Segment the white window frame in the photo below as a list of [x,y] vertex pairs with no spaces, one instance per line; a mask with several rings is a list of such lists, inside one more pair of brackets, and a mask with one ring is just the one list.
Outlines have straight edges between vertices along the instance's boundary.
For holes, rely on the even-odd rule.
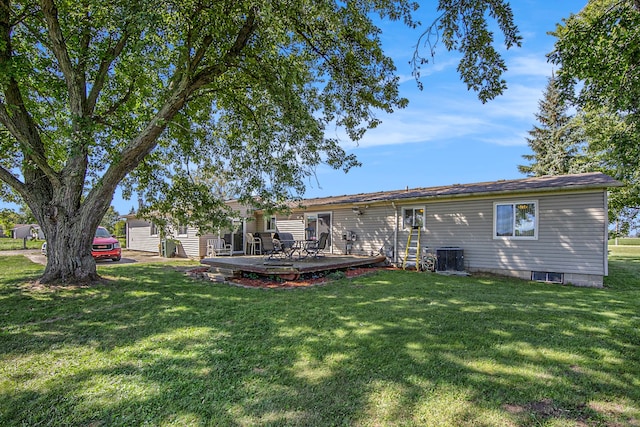
[[[188,225],[184,225],[180,224],[177,227],[177,236],[180,237],[188,237]],[[180,232],[183,231],[185,232]]]
[[[500,240],[538,240],[539,218],[539,205],[538,200],[506,200],[504,201],[494,202],[493,207],[493,239]],[[516,209],[516,205],[532,205],[534,206],[534,234],[531,236],[522,236],[516,235],[517,226],[516,222],[517,220]],[[513,211],[512,235],[498,235],[498,215],[497,211],[499,206],[509,206],[509,205],[513,207],[512,213]]]
[[159,234],[159,227],[153,222],[151,222],[150,225],[150,236],[153,237],[158,236]]
[[412,210],[413,212],[412,217],[415,217],[415,210],[423,210],[421,230],[426,232],[427,218],[427,212],[426,205],[416,205],[414,206],[406,206],[402,208],[401,216],[402,222],[402,229],[412,229],[413,225],[408,225],[405,221],[407,211]]
[[277,219],[275,215],[271,215],[273,216],[265,216],[264,219],[264,231],[267,232],[276,232],[277,230]]

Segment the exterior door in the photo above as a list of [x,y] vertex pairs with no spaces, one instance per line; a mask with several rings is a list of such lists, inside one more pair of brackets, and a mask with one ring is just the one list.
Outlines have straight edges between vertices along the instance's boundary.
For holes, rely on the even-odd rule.
[[326,232],[328,233],[327,245],[326,252],[332,253],[331,247],[332,243],[332,212],[322,212],[320,213],[306,214],[306,226],[305,231],[307,239],[318,239],[321,233]]

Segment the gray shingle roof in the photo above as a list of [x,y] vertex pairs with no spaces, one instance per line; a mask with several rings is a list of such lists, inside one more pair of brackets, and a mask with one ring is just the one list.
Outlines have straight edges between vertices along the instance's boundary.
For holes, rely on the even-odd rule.
[[566,175],[534,177],[521,179],[465,184],[457,184],[446,186],[428,187],[367,193],[308,199],[303,200],[299,203],[307,208],[320,205],[353,204],[370,203],[446,197],[459,197],[481,195],[557,191],[563,191],[587,189],[601,189],[612,187],[623,186],[620,182],[602,173],[590,173]]

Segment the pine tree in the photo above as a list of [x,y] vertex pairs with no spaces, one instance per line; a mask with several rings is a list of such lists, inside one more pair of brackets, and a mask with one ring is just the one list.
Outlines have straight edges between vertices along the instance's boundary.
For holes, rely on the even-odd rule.
[[564,100],[556,77],[552,75],[543,94],[543,98],[539,102],[539,111],[535,116],[539,124],[534,126],[529,132],[530,137],[526,140],[533,153],[521,156],[528,161],[530,165],[519,165],[518,170],[522,173],[529,176],[558,175],[582,172],[587,169],[585,158],[581,155],[585,144],[582,135],[582,128],[574,117],[568,114],[569,104]]

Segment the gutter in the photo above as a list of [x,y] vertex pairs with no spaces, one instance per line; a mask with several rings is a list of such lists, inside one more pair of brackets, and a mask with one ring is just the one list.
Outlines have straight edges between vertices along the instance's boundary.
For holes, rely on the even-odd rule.
[[364,198],[360,200],[350,200],[349,202],[323,203],[314,204],[306,206],[292,208],[292,211],[299,210],[312,210],[318,208],[323,208],[329,206],[337,208],[344,207],[351,207],[355,205],[366,203],[372,205],[382,205],[391,202],[392,206],[396,203],[412,203],[431,200],[443,200],[467,198],[480,198],[526,194],[543,193],[569,193],[599,190],[605,191],[610,187],[620,187],[625,185],[619,182],[615,184],[604,186],[600,184],[575,186],[564,188],[537,188],[513,190],[508,190],[481,192],[473,193],[469,192],[438,195],[428,195],[404,198],[400,197],[391,198],[384,200],[373,200]]

